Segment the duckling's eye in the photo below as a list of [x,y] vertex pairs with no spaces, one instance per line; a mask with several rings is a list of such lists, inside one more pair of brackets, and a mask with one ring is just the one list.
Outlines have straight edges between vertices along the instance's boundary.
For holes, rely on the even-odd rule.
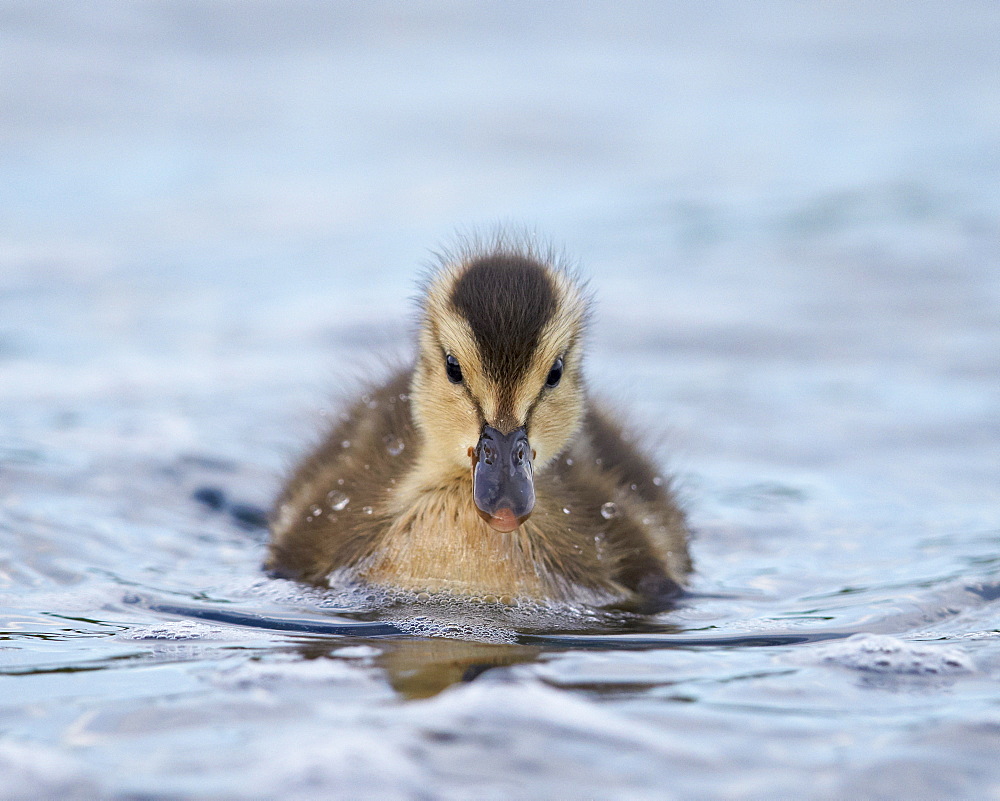
[[561,357],[556,359],[546,379],[546,386],[551,388],[557,386],[560,380],[563,372],[563,360]]
[[462,382],[463,378],[461,368],[457,359],[453,355],[449,354],[446,357],[446,371],[449,381],[456,384]]

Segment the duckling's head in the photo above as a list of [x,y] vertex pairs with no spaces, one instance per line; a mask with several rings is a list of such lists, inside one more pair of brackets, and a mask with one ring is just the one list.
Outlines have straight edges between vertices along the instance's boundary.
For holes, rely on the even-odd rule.
[[581,370],[583,338],[588,311],[588,299],[572,276],[554,258],[541,256],[530,249],[499,244],[489,248],[472,249],[445,262],[428,280],[422,302],[422,320],[418,355],[411,392],[415,423],[422,435],[422,465],[438,480],[472,470],[473,484],[471,501],[494,530],[511,532],[531,514],[534,504],[533,472],[543,468],[571,442],[582,424],[585,402]]

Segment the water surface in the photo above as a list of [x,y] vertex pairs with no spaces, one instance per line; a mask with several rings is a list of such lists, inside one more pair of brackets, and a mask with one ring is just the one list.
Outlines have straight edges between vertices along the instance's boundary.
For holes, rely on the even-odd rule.
[[[0,607],[0,796],[81,798],[850,797],[1000,797],[1000,161],[996,5],[853,4],[643,5],[362,6],[286,2],[55,6],[7,3],[0,27]],[[578,258],[599,300],[588,365],[591,387],[658,442],[663,467],[676,474],[694,532],[692,592],[673,610],[626,631],[540,632],[474,640],[426,637],[346,611],[334,599],[261,574],[265,538],[252,519],[357,380],[407,357],[414,280],[429,254],[462,227],[500,220],[535,226]]]

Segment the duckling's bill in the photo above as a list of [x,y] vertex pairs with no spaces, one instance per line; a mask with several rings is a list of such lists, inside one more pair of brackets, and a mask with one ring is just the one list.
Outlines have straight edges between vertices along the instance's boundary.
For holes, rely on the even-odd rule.
[[505,433],[487,424],[483,428],[476,449],[470,449],[473,480],[473,498],[479,514],[494,530],[505,533],[513,531],[529,517],[534,507],[535,497],[533,474],[533,453],[524,426]]

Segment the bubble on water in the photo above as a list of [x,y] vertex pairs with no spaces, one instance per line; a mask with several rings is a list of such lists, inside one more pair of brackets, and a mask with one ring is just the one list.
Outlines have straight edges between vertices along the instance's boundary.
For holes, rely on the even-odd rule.
[[351,446],[351,441],[347,439],[341,441],[341,447],[345,449],[350,448]]
[[370,506],[365,506],[362,508],[362,512],[367,515],[369,515],[373,514],[374,509]]
[[609,520],[616,517],[618,514],[618,506],[613,502],[608,501],[602,505],[600,511],[603,518]]
[[568,516],[571,512],[570,508],[566,507],[562,507],[562,512]]
[[595,593],[585,602],[543,600],[519,595],[492,593],[474,595],[438,589],[408,590],[366,585],[360,582],[355,571],[341,568],[328,576],[329,589],[323,593],[326,599],[321,605],[341,611],[374,611],[379,619],[409,634],[498,643],[515,643],[519,632],[586,630],[621,625],[635,618],[627,613],[599,608],[616,600],[607,595]]
[[594,543],[597,560],[603,560],[605,555],[606,547],[606,534],[603,532],[599,532],[594,537]]
[[115,636],[122,639],[139,640],[238,640],[263,639],[267,636],[264,632],[252,631],[239,627],[206,624],[198,621],[172,621],[155,624],[136,626],[121,632]]
[[633,483],[630,485],[630,489],[633,491],[637,491],[638,487],[637,488],[637,484]]
[[310,510],[311,515],[314,517],[318,517],[322,515],[323,509],[319,506],[313,506]]
[[397,456],[403,452],[405,448],[405,443],[399,438],[390,436],[385,439],[386,451],[392,456]]
[[567,457],[565,460],[565,464],[569,466],[573,465],[574,461],[571,457]]
[[341,511],[346,508],[350,500],[347,495],[337,490],[333,490],[327,494],[327,500],[332,511]]
[[398,395],[399,400],[403,402],[407,402],[409,399],[409,395],[405,393],[402,393]]
[[337,481],[337,484],[341,486],[345,483],[343,478],[339,478]]
[[652,482],[654,485],[659,487],[663,484],[663,480],[662,477],[657,475],[653,477]]

